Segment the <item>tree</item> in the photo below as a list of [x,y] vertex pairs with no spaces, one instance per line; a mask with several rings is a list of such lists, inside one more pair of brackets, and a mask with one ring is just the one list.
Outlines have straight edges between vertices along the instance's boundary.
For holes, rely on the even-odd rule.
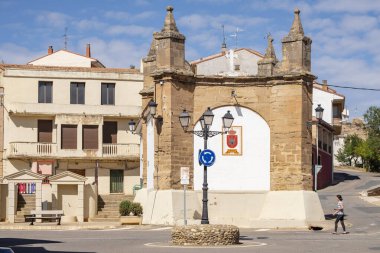
[[360,157],[361,157],[358,153],[358,149],[363,142],[363,140],[355,134],[351,135],[349,135],[345,137],[343,149],[340,149],[337,154],[336,157],[338,161],[346,165],[352,166],[352,160],[356,166],[358,164],[357,163]]
[[365,118],[368,133],[368,137],[366,141],[362,143],[359,149],[359,153],[364,160],[364,165],[367,170],[372,171],[380,171],[380,107],[371,106],[364,115],[364,120]]
[[368,134],[371,135],[380,136],[380,107],[372,106],[371,106],[364,115],[364,119],[366,123],[368,131]]

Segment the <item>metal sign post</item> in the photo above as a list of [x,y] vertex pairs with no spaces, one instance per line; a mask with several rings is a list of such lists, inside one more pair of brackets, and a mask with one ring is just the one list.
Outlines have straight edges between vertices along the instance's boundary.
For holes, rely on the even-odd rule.
[[187,225],[186,210],[186,192],[187,186],[189,183],[189,167],[181,167],[181,184],[183,185],[184,193],[184,225]]
[[315,165],[314,170],[315,170],[315,174],[314,178],[315,180],[314,179],[315,183],[315,191],[317,191],[317,178],[318,174],[322,168],[322,165]]

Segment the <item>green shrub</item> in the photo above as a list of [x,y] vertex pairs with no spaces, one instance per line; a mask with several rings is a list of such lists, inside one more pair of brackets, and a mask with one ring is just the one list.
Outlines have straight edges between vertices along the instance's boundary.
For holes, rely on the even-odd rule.
[[132,203],[131,206],[131,211],[134,215],[139,216],[141,216],[142,212],[143,214],[143,209],[140,203]]
[[121,216],[129,216],[132,210],[132,202],[128,200],[125,200],[121,202],[119,206],[119,212]]

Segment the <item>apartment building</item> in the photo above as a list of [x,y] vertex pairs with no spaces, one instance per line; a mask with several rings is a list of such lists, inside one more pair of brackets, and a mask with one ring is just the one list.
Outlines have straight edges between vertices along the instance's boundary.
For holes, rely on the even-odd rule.
[[[335,90],[329,87],[328,86],[327,80],[323,80],[322,83],[313,82],[313,120],[315,124],[313,124],[313,156],[312,160],[314,165],[317,164],[322,165],[322,169],[318,172],[317,179],[317,189],[321,189],[329,186],[333,182],[334,166],[334,158],[335,148],[333,144],[334,137],[340,135],[342,131],[343,112],[345,107],[345,96],[339,93]],[[316,113],[315,109],[319,104],[323,109],[323,117],[319,122],[316,118]],[[318,142],[318,154],[316,149]]]
[[[141,109],[141,101],[139,93],[143,86],[143,78],[138,69],[123,69],[105,68],[101,62],[91,57],[90,45],[87,45],[85,56],[62,50],[55,52],[49,47],[47,55],[23,65],[0,65],[1,107],[3,132],[1,142],[3,146],[3,163],[0,167],[0,177],[2,177],[0,218],[15,222],[19,214],[23,214],[19,203],[31,201],[34,209],[63,209],[67,221],[83,221],[96,218],[109,201],[120,201],[133,194],[133,187],[140,184],[139,167],[140,137],[128,131],[128,122],[139,117]],[[99,216],[103,218],[117,218],[117,210],[109,210],[108,215]]]

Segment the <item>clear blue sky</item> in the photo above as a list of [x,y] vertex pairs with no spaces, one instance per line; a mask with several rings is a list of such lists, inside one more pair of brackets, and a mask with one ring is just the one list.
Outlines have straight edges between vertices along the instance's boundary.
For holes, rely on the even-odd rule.
[[[329,84],[360,87],[380,88],[380,1],[364,0],[319,0],[315,1],[275,0],[268,1],[260,0],[180,0],[174,1],[151,0],[0,0],[0,62],[22,64],[45,54],[49,45],[58,50],[64,47],[63,35],[67,26],[68,50],[84,54],[86,44],[91,43],[92,55],[108,67],[128,67],[132,64],[139,67],[141,58],[146,55],[152,38],[152,32],[162,29],[166,5],[174,5],[174,14],[179,29],[186,37],[186,59],[192,60],[218,52],[222,41],[221,24],[225,25],[228,47],[235,47],[235,41],[230,35],[238,28],[244,31],[239,33],[237,47],[248,47],[261,52],[265,52],[266,42],[265,37],[269,32],[274,37],[277,57],[281,58],[281,39],[289,31],[293,18],[293,8],[298,7],[301,11],[301,18],[306,35],[312,37],[312,72],[319,77],[318,81],[327,79]],[[374,92],[337,89],[339,93],[346,95],[346,105],[353,116],[360,116],[371,105],[380,106],[380,92]]]

